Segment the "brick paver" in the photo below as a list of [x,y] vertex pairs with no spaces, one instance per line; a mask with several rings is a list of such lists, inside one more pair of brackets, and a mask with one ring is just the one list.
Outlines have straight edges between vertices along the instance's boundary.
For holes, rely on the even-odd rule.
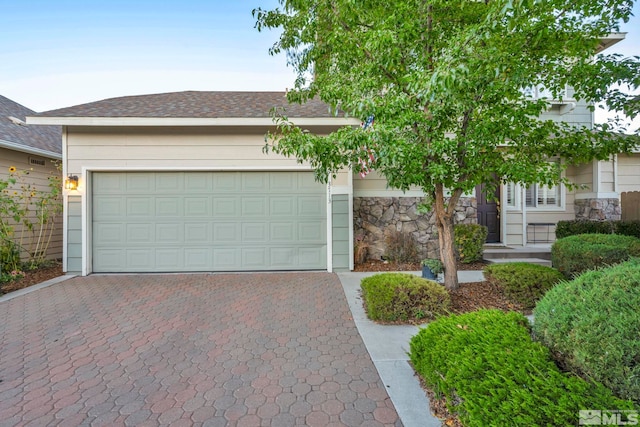
[[179,425],[298,426],[304,425],[393,426],[402,425],[357,331],[337,276],[326,273],[268,273],[260,274],[107,275],[76,278],[0,303],[0,426],[36,425],[97,426]]

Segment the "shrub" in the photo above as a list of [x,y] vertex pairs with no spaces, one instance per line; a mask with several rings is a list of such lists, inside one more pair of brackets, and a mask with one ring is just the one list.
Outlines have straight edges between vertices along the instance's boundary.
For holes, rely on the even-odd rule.
[[621,235],[634,236],[632,237],[640,238],[640,220],[629,220],[625,221],[615,221],[615,233]]
[[534,264],[522,262],[513,262],[515,263],[493,264],[484,268],[487,280],[499,286],[505,293],[508,298],[520,304],[526,309],[532,309],[537,301],[550,289],[565,277],[560,272],[550,267]]
[[574,235],[583,234],[614,234],[632,236],[640,238],[640,220],[610,221],[598,221],[579,219],[578,220],[558,221],[555,234],[558,239]]
[[640,404],[640,334],[640,259],[635,259],[603,270],[587,272],[570,282],[560,284],[548,292],[535,308],[535,322],[534,329],[535,337],[549,347],[556,358],[565,366],[575,372],[603,383],[621,397],[634,400]]
[[557,240],[552,246],[551,251],[552,264],[568,278],[572,278],[584,271],[615,264],[625,261],[632,256],[640,256],[640,239],[628,236],[597,234],[582,234]]
[[582,219],[578,219],[576,220],[558,221],[555,233],[557,239],[580,234],[610,234],[614,233],[614,226],[612,221],[598,221]]
[[450,298],[448,292],[438,283],[409,274],[395,273],[382,273],[363,279],[361,285],[365,307],[368,317],[373,320],[392,321],[429,320],[446,313],[450,305]]
[[418,262],[419,259],[418,248],[412,234],[408,233],[404,233],[394,230],[387,235],[385,240],[386,244],[385,258],[391,261],[401,263],[409,263]]
[[454,226],[454,236],[455,244],[459,260],[463,263],[469,263],[481,260],[483,259],[483,250],[488,232],[488,227],[477,224],[458,224]]
[[476,312],[444,317],[431,323],[412,338],[410,345],[410,357],[414,367],[437,396],[445,396],[450,411],[457,414],[465,426],[556,426],[577,425],[579,410],[591,408],[632,409],[633,403],[615,398],[609,389],[598,383],[589,382],[571,374],[563,374],[553,362],[546,347],[531,340],[526,317],[514,312],[505,313],[497,310],[482,310]]

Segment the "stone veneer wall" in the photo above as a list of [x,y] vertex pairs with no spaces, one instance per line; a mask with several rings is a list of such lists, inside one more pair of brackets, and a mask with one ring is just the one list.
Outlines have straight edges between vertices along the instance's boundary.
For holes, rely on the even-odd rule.
[[575,218],[578,219],[601,220],[621,220],[621,207],[618,199],[606,198],[594,198],[592,199],[576,199],[574,203]]
[[[434,210],[424,214],[418,212],[417,208],[424,198],[417,197],[354,197],[354,234],[357,239],[363,239],[368,245],[368,259],[379,259],[385,254],[386,238],[391,231],[395,230],[412,235],[418,246],[419,253],[421,258],[432,257],[438,257],[439,251],[439,245]],[[477,223],[477,204],[475,198],[461,198],[456,208],[455,223]]]

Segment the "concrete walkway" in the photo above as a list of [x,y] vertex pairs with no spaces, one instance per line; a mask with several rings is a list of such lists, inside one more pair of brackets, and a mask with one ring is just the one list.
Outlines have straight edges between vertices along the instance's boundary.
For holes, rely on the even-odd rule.
[[[384,325],[378,324],[368,319],[364,310],[360,293],[360,282],[364,278],[377,273],[338,273],[342,285],[357,328],[374,363],[401,420],[405,427],[440,427],[442,421],[432,415],[427,397],[408,361],[409,344],[412,337],[419,332],[421,326],[407,325]],[[484,279],[482,271],[459,271],[458,277],[461,283],[482,281]],[[410,272],[419,276],[421,272]]]

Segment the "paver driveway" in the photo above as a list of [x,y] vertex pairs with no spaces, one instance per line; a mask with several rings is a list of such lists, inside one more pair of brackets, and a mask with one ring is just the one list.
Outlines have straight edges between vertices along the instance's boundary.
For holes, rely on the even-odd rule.
[[255,274],[89,276],[70,279],[59,284],[0,303],[0,426],[26,425],[240,425],[248,426],[327,425],[369,426],[401,424],[353,322],[340,282],[334,273],[267,273]]

